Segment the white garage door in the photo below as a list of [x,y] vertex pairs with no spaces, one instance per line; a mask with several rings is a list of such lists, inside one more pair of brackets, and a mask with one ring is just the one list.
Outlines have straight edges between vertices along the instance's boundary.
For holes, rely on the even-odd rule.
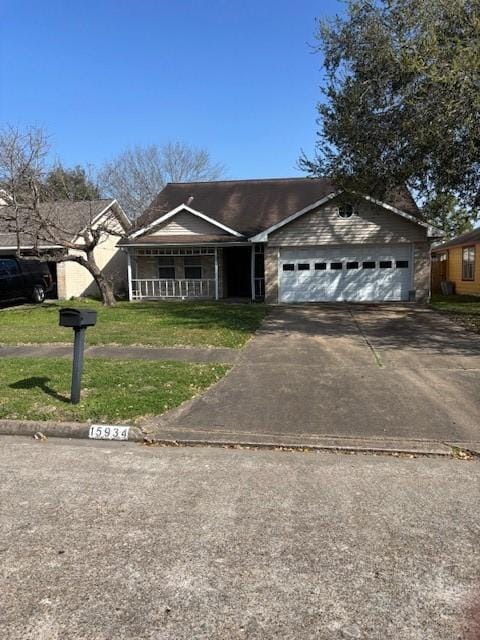
[[409,292],[412,287],[412,247],[409,243],[404,245],[321,246],[298,248],[284,248],[280,249],[279,272],[279,299],[283,302],[347,301],[395,301],[408,300]]

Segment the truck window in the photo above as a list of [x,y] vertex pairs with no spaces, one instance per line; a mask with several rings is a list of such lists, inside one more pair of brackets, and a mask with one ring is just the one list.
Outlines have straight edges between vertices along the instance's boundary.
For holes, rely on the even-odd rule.
[[20,270],[17,261],[13,259],[9,258],[0,258],[0,275],[5,276],[10,276],[18,274]]

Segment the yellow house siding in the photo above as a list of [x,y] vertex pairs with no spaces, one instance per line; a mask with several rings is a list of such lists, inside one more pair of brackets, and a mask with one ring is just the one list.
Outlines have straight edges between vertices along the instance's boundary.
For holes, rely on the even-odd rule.
[[[106,277],[113,282],[115,293],[125,293],[127,289],[127,255],[116,246],[119,240],[119,234],[123,231],[117,220],[111,219],[109,226],[113,233],[105,233],[101,241],[94,250],[94,255],[97,265]],[[99,291],[97,285],[87,269],[77,263],[71,262],[65,262],[63,268],[62,279],[63,283],[62,292],[59,285],[59,298],[69,299],[73,297],[92,296],[99,296]],[[68,254],[85,256],[84,252],[71,250]]]
[[[462,280],[462,265],[463,247],[453,247],[448,250],[448,280],[455,282],[455,290],[457,294],[474,295],[480,295],[480,243],[475,243],[475,277],[473,281],[466,281]],[[473,245],[465,245],[469,246]]]

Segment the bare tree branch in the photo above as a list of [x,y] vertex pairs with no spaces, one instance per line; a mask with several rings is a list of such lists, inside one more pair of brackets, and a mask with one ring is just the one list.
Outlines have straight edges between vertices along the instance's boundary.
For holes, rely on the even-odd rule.
[[153,145],[145,147],[139,146],[128,149],[112,160],[106,163],[99,174],[99,183],[105,193],[118,199],[123,208],[132,219],[137,218],[150,204],[168,182],[206,181],[219,179],[224,175],[225,169],[223,165],[212,162],[209,153],[203,149],[196,149],[179,142],[172,142],[162,146]]
[[[90,190],[85,200],[78,202],[55,201],[60,181],[66,177],[66,172],[60,167],[56,167],[53,185],[56,194],[50,194],[48,189],[46,157],[49,148],[46,134],[41,130],[32,128],[22,131],[13,127],[7,127],[0,131],[0,183],[8,193],[11,204],[0,206],[0,231],[16,234],[16,254],[23,258],[57,262],[76,262],[90,272],[101,293],[105,305],[113,305],[115,301],[112,284],[104,275],[97,265],[94,252],[96,247],[106,240],[108,235],[121,235],[110,219],[98,220],[100,202],[90,199],[93,184],[87,180],[84,172],[75,170],[68,175],[73,178],[77,196],[83,184]],[[45,253],[44,246],[52,245],[61,248],[56,254]],[[72,210],[75,206],[74,216],[67,216],[68,211]],[[26,256],[25,246],[32,247]],[[72,185],[64,184],[65,190]]]

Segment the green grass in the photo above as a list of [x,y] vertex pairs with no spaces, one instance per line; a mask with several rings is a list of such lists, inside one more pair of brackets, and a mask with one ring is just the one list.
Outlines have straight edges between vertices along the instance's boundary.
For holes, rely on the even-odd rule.
[[89,345],[105,345],[109,344],[163,346],[208,346],[241,348],[259,326],[267,311],[267,306],[260,304],[233,304],[202,302],[141,302],[135,303],[121,302],[112,308],[105,308],[97,301],[74,301],[61,303],[50,303],[37,306],[31,305],[0,310],[0,344],[30,344],[64,342],[72,342],[72,330],[58,327],[58,312],[61,307],[88,307],[98,310],[97,325],[87,331],[87,341]]
[[455,321],[461,323],[469,329],[480,334],[480,296],[455,295],[449,296],[445,296],[434,294],[431,301],[430,306],[434,309],[449,316]]
[[135,422],[135,418],[150,415],[158,415],[181,404],[220,379],[227,371],[229,367],[222,365],[193,364],[174,362],[128,361],[115,361],[95,359],[86,359],[82,384],[82,395],[79,405],[69,405],[71,374],[71,363],[68,359],[34,358],[2,358],[0,362],[0,418],[38,420],[52,420],[116,422],[121,421]]

